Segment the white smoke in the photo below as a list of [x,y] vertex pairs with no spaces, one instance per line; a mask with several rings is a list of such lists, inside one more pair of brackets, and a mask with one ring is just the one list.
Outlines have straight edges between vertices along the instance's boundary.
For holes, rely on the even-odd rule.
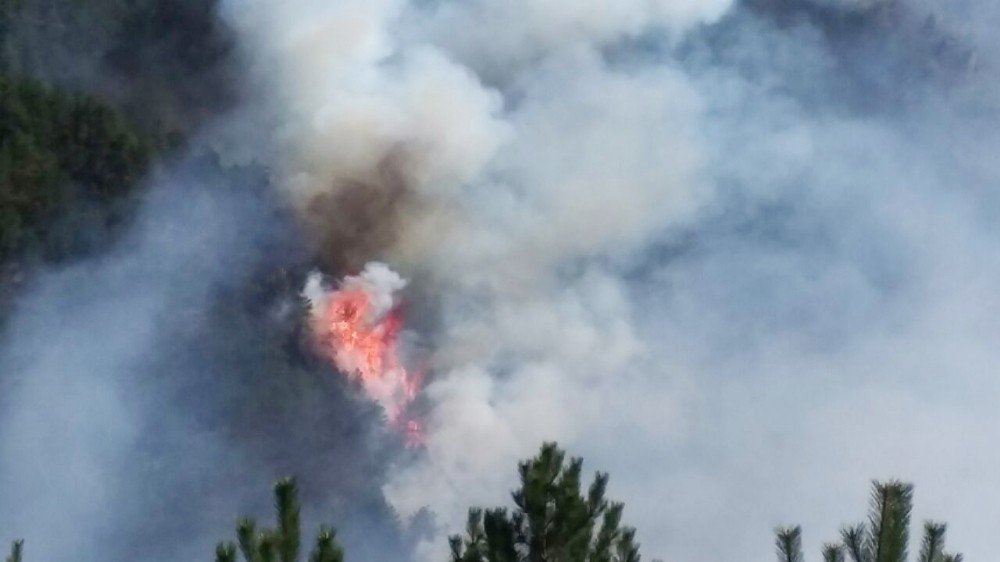
[[[607,408],[630,409],[639,422],[672,431],[678,424],[661,376],[643,361],[649,353],[635,330],[630,302],[621,279],[592,258],[626,259],[656,234],[688,221],[709,196],[698,124],[701,103],[689,80],[671,65],[621,71],[610,68],[598,52],[601,45],[662,27],[678,31],[721,14],[723,5],[644,2],[602,4],[597,11],[573,3],[525,4],[522,11],[499,3],[427,13],[396,3],[320,8],[308,2],[253,2],[233,16],[258,56],[277,72],[281,125],[276,149],[287,189],[303,209],[317,192],[336,188],[338,177],[365,177],[397,146],[413,147],[407,169],[409,188],[434,198],[424,217],[410,217],[415,223],[434,222],[433,243],[389,254],[400,266],[424,270],[441,301],[444,326],[432,367],[434,379],[424,394],[429,404],[426,455],[400,468],[385,494],[405,519],[428,506],[440,524],[421,549],[424,559],[441,558],[445,547],[444,535],[457,529],[470,502],[502,502],[512,472],[498,469],[531,452],[542,440],[557,438],[573,446],[623,423],[608,416]],[[408,35],[416,28],[488,30],[480,44],[502,49],[506,41],[490,41],[491,34],[512,33],[510,60],[522,59],[521,47],[531,48],[534,59],[518,65],[507,86],[510,106],[501,114],[503,94],[478,82],[475,68],[454,62],[469,53],[452,53],[432,35],[422,38]],[[658,405],[628,405],[650,388],[661,387]]]
[[369,262],[358,275],[347,276],[342,283],[342,288],[349,290],[355,288],[363,290],[368,294],[373,307],[371,313],[376,318],[382,317],[389,312],[394,305],[396,300],[395,295],[405,287],[407,283],[399,274],[389,268],[386,264],[378,262]]
[[[277,2],[254,0],[234,4],[230,15],[245,35],[261,79],[274,88],[267,90],[275,99],[278,114],[274,137],[262,143],[263,160],[274,160],[295,202],[306,203],[312,194],[330,189],[340,179],[369,179],[387,157],[400,150],[406,153],[405,174],[412,187],[429,196],[449,194],[478,172],[505,137],[505,125],[494,117],[501,110],[501,96],[480,86],[474,74],[454,63],[443,52],[430,48],[401,50],[393,39],[393,24],[406,4],[397,1],[317,2]],[[279,158],[267,154],[270,149],[279,150]]]
[[[406,280],[384,263],[378,262],[369,262],[359,274],[346,276],[340,283],[338,289],[351,290],[361,290],[367,295],[372,306],[369,321],[376,321],[389,312],[396,303],[396,295],[407,286]],[[313,310],[320,310],[324,308],[330,293],[333,289],[321,273],[314,271],[308,275],[302,293],[311,303]]]
[[302,291],[302,296],[308,300],[313,310],[321,310],[326,308],[330,289],[329,285],[322,273],[314,271],[308,275]]
[[[159,365],[170,348],[164,337],[202,324],[202,311],[222,278],[245,271],[252,239],[239,230],[244,221],[264,226],[266,217],[254,203],[246,203],[186,168],[155,182],[133,228],[122,243],[103,256],[39,274],[9,319],[0,350],[0,367],[5,375],[0,385],[0,527],[6,535],[25,539],[27,556],[56,561],[75,560],[84,552],[107,560],[133,557],[138,549],[187,560],[204,552],[231,528],[228,520],[246,498],[233,474],[217,475],[238,458],[241,473],[266,481],[265,472],[218,435],[197,427],[170,399],[171,384],[184,384],[186,372],[170,372]],[[165,504],[193,484],[203,486],[214,481],[233,485],[224,496],[183,500],[196,509],[184,511]],[[153,538],[135,523],[163,521],[166,515],[205,518],[200,521],[177,521]],[[194,411],[205,397],[185,396],[184,404]],[[179,539],[176,533],[204,525]],[[173,376],[161,381],[164,371]],[[156,448],[169,447],[167,455]],[[140,545],[138,535],[149,539]]]
[[[406,183],[425,203],[408,214],[399,241],[379,255],[439,299],[440,325],[427,389],[427,448],[416,460],[398,466],[384,493],[405,519],[427,507],[436,517],[435,533],[419,546],[421,560],[444,560],[445,535],[461,530],[467,506],[504,503],[514,478],[513,462],[552,438],[612,475],[612,493],[625,501],[648,554],[679,560],[739,560],[770,556],[772,526],[797,520],[808,525],[811,547],[862,515],[867,478],[894,475],[917,480],[920,509],[953,522],[953,541],[968,553],[989,552],[975,537],[975,515],[1000,515],[975,504],[974,486],[946,489],[942,483],[963,475],[982,486],[1000,466],[994,455],[968,466],[958,460],[978,448],[973,410],[995,435],[1000,422],[987,408],[953,409],[941,402],[939,371],[995,397],[987,372],[1000,360],[991,347],[998,328],[989,318],[999,268],[976,261],[995,250],[995,198],[986,193],[998,170],[983,164],[996,135],[977,143],[967,116],[953,129],[940,115],[960,116],[968,91],[949,97],[924,72],[907,92],[885,87],[863,60],[847,71],[824,40],[823,22],[802,21],[785,28],[727,2],[326,2],[252,0],[229,10],[269,97],[260,101],[276,124],[261,153],[280,173],[292,201],[301,208],[346,178],[367,178],[400,149]],[[860,2],[825,2],[854,12]],[[967,514],[943,501],[950,492]],[[948,459],[931,451],[944,440]],[[915,6],[912,22],[928,14]],[[976,193],[952,191],[957,183]]]

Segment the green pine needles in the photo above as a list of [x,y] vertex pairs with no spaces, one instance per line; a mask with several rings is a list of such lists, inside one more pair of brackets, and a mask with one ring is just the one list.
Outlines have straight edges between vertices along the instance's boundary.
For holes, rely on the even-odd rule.
[[[465,534],[450,537],[451,562],[641,562],[634,528],[622,525],[623,504],[605,499],[608,475],[599,471],[584,492],[582,480],[582,458],[570,458],[554,443],[545,443],[534,458],[519,463],[520,487],[512,493],[515,508],[473,509],[469,511]],[[873,483],[868,521],[841,528],[839,541],[822,545],[822,562],[907,562],[914,486],[895,480]],[[271,562],[299,562],[301,551],[301,526],[297,487],[294,478],[284,478],[273,486],[277,519],[273,528],[259,528],[255,519],[243,517],[236,522],[236,541],[219,542],[214,555],[217,562]],[[923,527],[923,537],[916,562],[963,562],[962,554],[950,554],[945,551],[946,524],[928,520]],[[776,549],[779,562],[804,562],[801,526],[776,528]],[[321,526],[307,562],[344,562],[344,554],[331,527]],[[22,562],[23,540],[13,542],[7,562]]]
[[535,458],[519,463],[521,487],[512,494],[516,508],[512,511],[502,508],[486,510],[475,508],[470,510],[465,537],[454,535],[450,541],[453,562],[639,562],[640,556],[634,528],[621,526],[623,504],[606,501],[604,496],[608,480],[607,474],[597,473],[586,494],[581,493],[582,459],[573,458],[566,462],[564,452],[554,443],[545,443]]
[[[255,519],[245,517],[238,520],[236,530],[237,542],[220,542],[216,548],[216,562],[236,562],[238,549],[245,562],[297,562],[300,554],[300,509],[297,497],[297,487],[294,479],[286,478],[278,481],[274,486],[275,504],[277,519],[275,528],[270,529],[266,528],[258,529]],[[320,530],[308,562],[343,562],[343,552],[335,537],[335,532],[331,527],[322,526]]]
[[801,527],[796,526],[791,528],[780,528],[776,531],[777,535],[776,543],[779,562],[804,562],[804,557],[802,553],[801,536]]
[[920,553],[919,562],[962,562],[963,558],[962,554],[949,554],[944,552],[944,548],[946,525],[939,522],[929,521],[924,524],[924,536]]
[[[844,562],[849,558],[851,562],[906,562],[913,497],[913,485],[895,480],[884,482],[874,481],[871,499],[871,506],[868,522],[845,527],[841,531],[841,543],[826,543],[823,549],[823,562]],[[918,562],[962,562],[962,554],[949,554],[944,552],[946,526],[942,523],[928,522],[924,524],[924,536]],[[779,562],[804,562],[801,543],[801,527],[796,527],[776,529],[776,546]]]

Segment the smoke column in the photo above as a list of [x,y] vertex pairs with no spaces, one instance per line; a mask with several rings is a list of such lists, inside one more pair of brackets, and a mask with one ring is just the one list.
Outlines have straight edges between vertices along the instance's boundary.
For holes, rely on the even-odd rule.
[[996,144],[995,49],[984,26],[999,15],[989,2],[965,2],[946,13],[934,3],[891,1],[700,2],[640,0],[609,2],[272,2],[233,2],[226,13],[254,65],[259,94],[256,114],[276,131],[260,148],[331,268],[351,273],[370,260],[382,260],[411,280],[410,290],[435,302],[425,329],[432,356],[426,390],[426,448],[414,461],[399,463],[383,491],[404,519],[428,508],[438,529],[418,550],[421,560],[443,560],[444,534],[459,530],[468,505],[503,503],[515,474],[499,469],[551,438],[613,475],[612,492],[626,501],[648,555],[692,562],[770,557],[770,531],[779,522],[802,521],[811,549],[864,512],[867,478],[897,475],[917,481],[919,511],[952,522],[951,540],[968,554],[987,553],[981,521],[997,519],[992,481],[1000,462],[985,446],[998,432],[995,335],[996,233]]
[[[864,512],[868,479],[896,476],[917,482],[917,521],[929,516],[950,522],[948,541],[971,558],[989,559],[992,523],[1000,518],[998,372],[1000,253],[996,26],[1000,11],[987,0],[961,0],[946,9],[926,0],[622,0],[572,1],[229,0],[219,14],[235,31],[242,66],[240,106],[211,125],[204,141],[228,163],[263,163],[297,228],[269,220],[274,205],[247,194],[162,188],[146,202],[135,232],[114,255],[43,275],[19,304],[0,355],[0,437],[0,528],[26,537],[32,557],[60,562],[88,553],[109,560],[150,556],[191,561],[231,532],[234,515],[268,509],[260,490],[270,478],[293,470],[303,478],[310,517],[334,514],[356,559],[399,560],[382,499],[422,536],[413,554],[420,562],[444,560],[445,536],[461,530],[468,506],[507,503],[516,461],[550,438],[612,476],[610,495],[624,500],[647,557],[696,562],[768,559],[774,525],[802,522],[811,552]],[[287,227],[332,282],[365,278],[365,264],[381,263],[400,276],[374,295],[404,298],[428,379],[411,406],[421,415],[423,447],[406,453],[380,445],[379,423],[389,399],[366,410],[331,371],[314,378],[302,367],[283,379],[260,367],[270,355],[252,338],[210,352],[198,347],[217,289],[250,278],[257,260],[252,248]],[[290,323],[291,300],[263,308],[247,324],[277,330]],[[155,537],[137,521],[191,521]],[[196,172],[178,185],[204,183]]]

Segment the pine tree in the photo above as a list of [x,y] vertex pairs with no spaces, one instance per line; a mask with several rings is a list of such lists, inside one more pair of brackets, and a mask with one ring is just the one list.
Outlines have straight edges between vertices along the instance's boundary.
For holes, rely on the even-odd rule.
[[[216,562],[236,562],[237,550],[241,553],[245,562],[297,562],[299,557],[301,532],[300,527],[300,509],[297,497],[297,487],[294,479],[286,478],[278,481],[274,486],[275,504],[277,515],[276,528],[258,530],[255,519],[245,517],[238,520],[236,530],[237,542],[220,542],[216,548]],[[336,540],[334,529],[322,525],[308,562],[343,562],[343,552]]]
[[902,483],[898,481],[891,481],[886,483],[874,482],[872,497],[872,509],[869,521],[871,531],[868,537],[869,559],[875,562],[906,562],[908,534],[912,505],[912,485]]
[[620,526],[623,504],[606,501],[605,497],[608,475],[597,473],[585,496],[581,491],[582,459],[574,458],[566,461],[564,452],[554,443],[545,443],[536,457],[519,463],[520,488],[512,493],[515,506],[513,512],[503,508],[487,510],[476,508],[470,510],[464,537],[456,535],[450,538],[452,562],[639,562],[640,556],[634,528]]
[[[913,494],[913,485],[893,480],[886,482],[874,481],[868,524],[861,523],[843,528],[841,532],[841,544],[829,543],[823,546],[823,562],[844,562],[848,556],[852,562],[906,562]],[[948,554],[944,552],[946,526],[942,523],[926,522],[924,528],[924,533],[919,562],[962,562],[962,554]],[[779,562],[802,562],[801,541],[801,528],[788,528],[776,529]]]
[[777,536],[776,543],[779,562],[804,562],[804,556],[802,551],[801,538],[801,527],[797,526],[789,528],[780,528],[775,531]]

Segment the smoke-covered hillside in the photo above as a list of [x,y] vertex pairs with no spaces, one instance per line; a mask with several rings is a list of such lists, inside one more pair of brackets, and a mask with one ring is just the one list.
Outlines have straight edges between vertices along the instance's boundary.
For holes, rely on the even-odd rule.
[[998,187],[997,6],[985,0],[940,3],[923,0],[317,0],[123,1],[0,0],[0,536],[24,536],[34,559],[59,562],[73,558],[185,560],[208,555],[216,540],[230,535],[235,515],[266,509],[262,486],[280,475],[298,475],[306,522],[333,521],[351,560],[447,560],[449,535],[464,529],[469,505],[502,505],[519,478],[511,464],[552,439],[614,476],[608,493],[623,500],[646,557],[695,562],[768,559],[774,526],[800,520],[810,552],[859,512],[868,478],[904,477],[918,483],[917,521],[932,514],[952,523],[949,539],[972,558],[989,558],[1000,459],[988,451],[1000,431],[997,382]]
[[235,106],[241,91],[231,34],[210,3],[88,3],[31,1],[2,4],[3,57],[0,178],[2,265],[0,413],[4,421],[0,460],[0,528],[26,538],[32,557],[57,560],[72,557],[190,559],[202,556],[230,529],[235,516],[267,505],[260,486],[279,475],[296,474],[308,499],[304,508],[338,524],[341,539],[360,556],[404,557],[394,516],[382,498],[378,483],[400,440],[379,430],[382,413],[352,397],[351,387],[311,353],[304,341],[300,289],[312,260],[287,212],[277,203],[266,168],[224,162],[205,139],[206,132]]

